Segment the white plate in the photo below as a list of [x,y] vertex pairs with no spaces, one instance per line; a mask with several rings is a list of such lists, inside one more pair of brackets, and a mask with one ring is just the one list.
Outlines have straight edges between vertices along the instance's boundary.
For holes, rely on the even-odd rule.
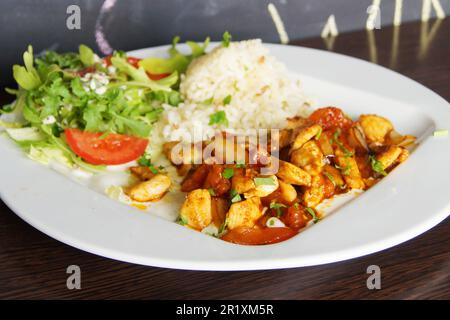
[[[420,144],[408,161],[400,166],[373,188],[290,240],[267,246],[239,246],[209,237],[158,217],[118,203],[73,182],[54,171],[30,160],[7,138],[1,137],[0,195],[4,202],[25,221],[53,238],[85,251],[111,258],[139,264],[171,268],[205,270],[248,270],[296,267],[323,264],[362,256],[391,247],[425,232],[447,217],[450,207],[450,171],[448,163],[450,156],[450,139],[431,137],[433,130],[448,127],[450,123],[450,109],[447,101],[423,86],[390,70],[353,58],[323,51],[292,46],[268,45],[272,53],[286,64],[291,71],[299,74],[308,93],[315,96],[319,105],[337,105],[353,116],[363,113],[377,113],[390,119],[401,133],[414,134],[420,138]],[[167,46],[135,51],[130,54],[140,57],[165,53]],[[154,210],[168,210],[160,205]]]

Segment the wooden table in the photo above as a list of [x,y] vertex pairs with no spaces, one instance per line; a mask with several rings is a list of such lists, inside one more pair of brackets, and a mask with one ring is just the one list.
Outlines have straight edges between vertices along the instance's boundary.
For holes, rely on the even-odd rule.
[[[0,298],[14,298],[149,299],[365,299],[389,299],[450,298],[450,223],[448,219],[428,232],[412,240],[388,250],[353,260],[314,267],[268,271],[242,272],[201,272],[173,270],[141,266],[111,260],[80,251],[54,240],[25,223],[1,202],[0,207]],[[432,20],[428,32],[418,23],[403,24],[396,32],[393,28],[384,28],[371,35],[363,31],[339,35],[334,42],[334,51],[368,60],[374,60],[420,82],[450,101],[450,19],[445,19],[438,25]],[[67,290],[66,285],[66,268],[73,264],[81,266],[82,290]],[[369,265],[381,266],[381,290],[368,290],[366,286],[366,270]],[[321,38],[297,41],[294,44],[324,49],[326,45]]]

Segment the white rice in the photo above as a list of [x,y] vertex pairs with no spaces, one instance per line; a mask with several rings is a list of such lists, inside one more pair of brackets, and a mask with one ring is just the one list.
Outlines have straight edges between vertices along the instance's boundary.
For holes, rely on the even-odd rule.
[[[259,39],[240,42],[233,42],[226,48],[219,45],[209,53],[193,61],[188,68],[186,74],[181,77],[180,91],[184,101],[177,107],[163,104],[164,110],[160,120],[153,129],[151,139],[153,145],[169,141],[179,141],[194,142],[207,139],[213,136],[215,130],[235,129],[282,128],[286,123],[286,118],[298,115],[305,115],[309,102],[303,93],[299,80],[291,78],[283,64],[270,55],[268,50]],[[228,127],[213,125],[209,126],[210,115],[221,110],[225,112],[229,123]],[[223,101],[229,94],[232,100],[228,105],[224,105]],[[213,99],[212,104],[206,105],[204,100]]]

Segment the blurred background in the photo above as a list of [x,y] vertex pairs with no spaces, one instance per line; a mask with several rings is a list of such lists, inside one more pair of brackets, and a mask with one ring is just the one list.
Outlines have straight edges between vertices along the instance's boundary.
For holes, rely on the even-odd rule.
[[[0,86],[12,82],[11,67],[14,63],[20,63],[22,54],[28,44],[32,44],[36,53],[49,49],[61,51],[75,51],[80,43],[87,44],[100,54],[107,54],[110,49],[129,50],[169,43],[176,34],[183,40],[202,40],[207,36],[211,36],[212,40],[220,40],[225,29],[229,31],[235,40],[259,37],[268,42],[279,42],[279,36],[267,7],[270,2],[275,5],[283,22],[290,39],[295,40],[319,36],[329,16],[333,13],[340,33],[353,30],[364,29],[368,15],[367,10],[374,0],[197,0],[135,0],[131,1],[119,0],[1,0],[0,5],[0,40],[2,44],[2,51],[0,65]],[[402,21],[420,20],[423,0],[403,0]],[[395,0],[381,0],[380,26],[391,25],[393,20]],[[68,29],[67,20],[74,11],[67,12],[70,5],[77,5],[80,10],[79,29]],[[450,13],[450,0],[439,0],[446,14]],[[435,17],[435,12],[431,10],[431,17]]]

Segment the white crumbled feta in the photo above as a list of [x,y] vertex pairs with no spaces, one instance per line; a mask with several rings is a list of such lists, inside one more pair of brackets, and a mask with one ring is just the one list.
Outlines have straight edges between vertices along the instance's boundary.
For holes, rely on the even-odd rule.
[[43,119],[43,124],[46,125],[52,124],[56,122],[56,118],[52,115],[51,115],[47,116],[47,117]]
[[100,87],[96,89],[95,88],[95,93],[99,95],[103,95],[107,90],[107,87],[105,86],[101,86],[103,87]]
[[117,70],[115,66],[109,66],[108,69],[107,69],[110,74],[112,74],[116,73],[116,69]]
[[95,90],[97,87],[97,82],[93,79],[92,79],[89,84],[89,88],[92,90]]

